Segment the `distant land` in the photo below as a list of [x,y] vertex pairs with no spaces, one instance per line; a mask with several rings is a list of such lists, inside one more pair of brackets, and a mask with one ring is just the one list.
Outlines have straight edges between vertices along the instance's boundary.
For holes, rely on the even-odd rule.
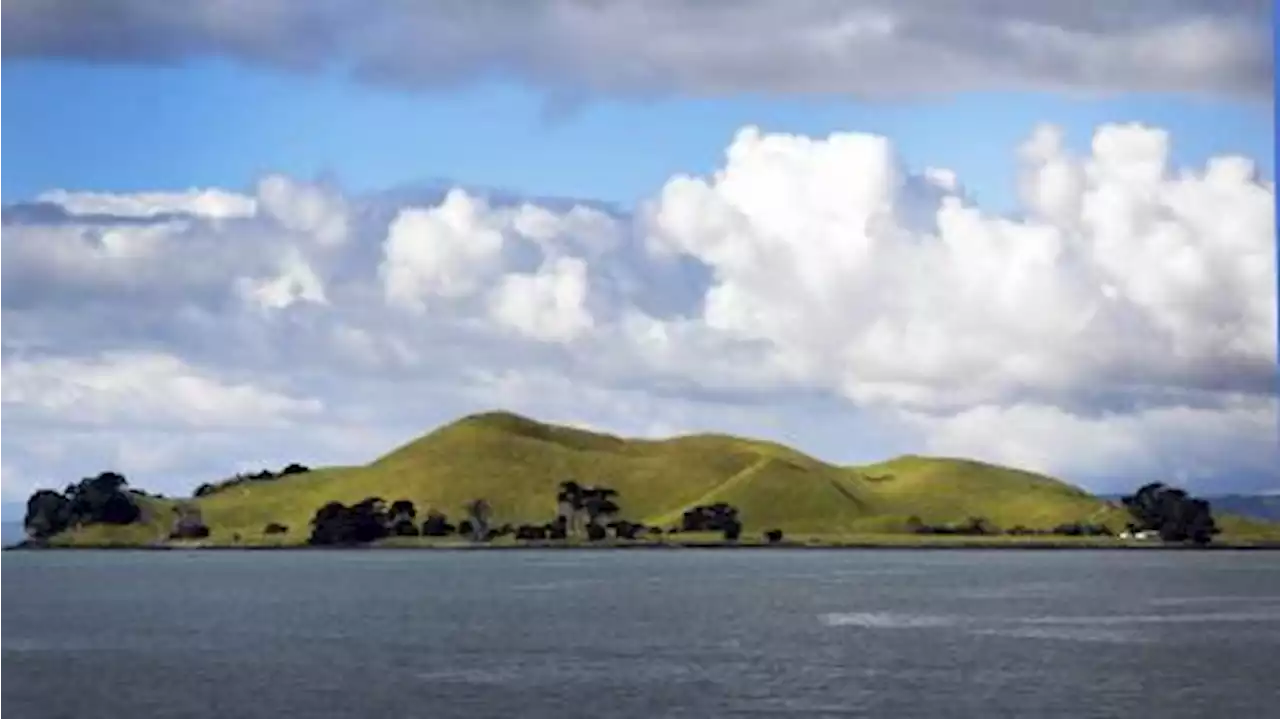
[[[142,520],[128,525],[93,524],[62,532],[51,543],[67,545],[166,545],[179,506],[199,517],[210,533],[202,545],[300,545],[306,543],[311,522],[319,508],[334,501],[352,506],[369,497],[412,502],[420,523],[430,509],[458,522],[467,503],[483,498],[491,508],[493,525],[549,522],[557,513],[557,487],[567,480],[617,490],[618,517],[647,526],[657,536],[678,528],[687,511],[716,504],[733,506],[739,512],[744,540],[774,529],[795,540],[836,543],[877,536],[892,544],[915,540],[919,525],[954,526],[979,519],[989,527],[1045,532],[1070,523],[1122,530],[1131,518],[1120,504],[1049,476],[965,459],[907,456],[864,466],[834,466],[777,443],[716,434],[688,435],[661,440],[625,438],[540,422],[507,412],[487,412],[449,423],[362,466],[316,468],[292,474],[271,473],[204,486],[194,498],[180,500],[138,494]],[[1216,513],[1227,540],[1280,540],[1280,525]],[[428,542],[428,538],[396,537],[400,540]]]
[[[1280,492],[1265,494],[1243,494],[1211,495],[1205,497],[1211,504],[1216,513],[1225,513],[1273,522],[1280,522]],[[1118,501],[1122,495],[1101,495],[1104,499]]]

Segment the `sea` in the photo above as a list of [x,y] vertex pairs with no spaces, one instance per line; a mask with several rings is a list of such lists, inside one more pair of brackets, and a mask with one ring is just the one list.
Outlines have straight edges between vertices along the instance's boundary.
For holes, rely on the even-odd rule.
[[1257,718],[1280,717],[1280,553],[1255,551],[909,550],[670,550],[636,551],[549,550],[145,551],[28,551],[3,554],[3,710],[7,717],[301,718],[402,717],[516,718],[803,717]]

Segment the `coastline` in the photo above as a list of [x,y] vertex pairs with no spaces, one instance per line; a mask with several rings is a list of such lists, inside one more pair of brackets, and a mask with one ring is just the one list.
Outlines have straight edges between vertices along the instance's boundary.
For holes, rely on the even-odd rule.
[[256,544],[209,544],[187,543],[143,544],[97,543],[41,546],[26,544],[3,547],[2,551],[188,551],[211,552],[242,551],[454,551],[604,551],[719,550],[745,551],[758,550],[890,550],[913,551],[967,550],[1018,551],[1275,551],[1280,550],[1280,541],[1222,542],[1201,546],[1147,542],[1141,543],[1067,542],[1057,541],[1029,542],[960,540],[943,542],[907,542],[896,540],[855,540],[840,542],[781,542],[777,543],[693,541],[689,542],[585,543],[539,542],[491,544],[481,543],[383,543],[359,545]]

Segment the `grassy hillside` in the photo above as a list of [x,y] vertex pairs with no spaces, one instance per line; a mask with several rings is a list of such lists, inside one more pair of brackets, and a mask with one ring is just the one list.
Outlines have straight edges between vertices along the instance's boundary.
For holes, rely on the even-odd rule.
[[[1046,529],[1064,522],[1085,521],[1123,527],[1125,511],[1078,488],[1041,475],[965,460],[908,456],[865,467],[836,467],[779,444],[718,435],[695,435],[663,440],[635,440],[545,424],[505,412],[473,415],[436,430],[364,466],[324,468],[271,481],[244,483],[195,500],[217,543],[227,543],[235,533],[245,542],[303,542],[315,509],[332,500],[350,504],[370,496],[412,500],[422,515],[429,507],[460,519],[464,502],[481,497],[491,502],[496,523],[544,522],[554,517],[556,484],[567,479],[619,489],[624,518],[665,526],[676,525],[686,507],[723,501],[740,508],[746,537],[776,526],[789,534],[840,536],[903,532],[911,515],[931,524],[958,522],[978,515],[1006,528],[1017,525]],[[172,501],[146,498],[147,524],[123,528],[90,527],[60,538],[64,542],[145,543],[166,535]],[[1274,526],[1232,519],[1227,528],[1255,537],[1275,533]],[[272,521],[291,527],[286,539],[266,539],[261,530]]]

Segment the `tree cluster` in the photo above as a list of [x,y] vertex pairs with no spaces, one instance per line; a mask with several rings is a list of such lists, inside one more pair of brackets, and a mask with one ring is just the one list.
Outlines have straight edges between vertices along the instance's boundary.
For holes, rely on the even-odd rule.
[[616,499],[619,493],[614,489],[606,487],[584,486],[573,480],[568,480],[561,483],[556,496],[557,506],[557,521],[562,522],[567,535],[574,535],[585,531],[588,535],[592,534],[591,526],[599,527],[602,520],[609,520],[621,511]]
[[291,463],[278,472],[274,472],[265,469],[252,473],[238,473],[229,478],[217,482],[200,484],[193,493],[196,498],[207,496],[245,483],[254,482],[271,481],[292,475],[308,473],[310,469],[304,465],[296,463]]
[[1073,522],[1060,524],[1048,530],[1033,529],[1020,525],[1015,526],[1007,530],[1006,534],[1013,536],[1114,536],[1114,533],[1108,526],[1083,522]]
[[127,491],[127,479],[117,472],[103,472],[98,475],[67,486],[63,492],[45,489],[34,492],[27,502],[24,526],[29,536],[38,539],[48,538],[74,526],[94,523],[129,524],[141,518],[141,510],[131,492]]
[[1164,542],[1189,542],[1201,545],[1210,543],[1213,536],[1220,532],[1211,513],[1210,505],[1206,500],[1195,498],[1183,490],[1155,482],[1144,485],[1133,494],[1122,498],[1122,502],[1135,521],[1128,527],[1132,531],[1157,531]]
[[681,524],[681,530],[691,532],[721,532],[727,540],[736,540],[740,535],[742,527],[739,517],[739,510],[723,501],[711,505],[697,506],[685,512],[682,517]]
[[406,499],[397,500],[388,505],[380,497],[370,497],[350,506],[337,502],[330,502],[319,509],[311,521],[312,530],[308,542],[314,545],[348,545],[365,544],[392,536],[407,537],[421,536],[440,537],[456,535],[467,537],[475,541],[487,541],[516,531],[508,525],[496,529],[489,526],[491,511],[488,502],[482,499],[472,501],[465,506],[469,517],[455,525],[450,523],[446,515],[436,510],[429,510],[421,524],[417,523],[418,513],[413,503]]
[[907,524],[910,531],[919,534],[981,536],[996,535],[1002,532],[984,517],[971,517],[962,522],[933,525],[926,524],[917,517],[913,516],[908,519]]

